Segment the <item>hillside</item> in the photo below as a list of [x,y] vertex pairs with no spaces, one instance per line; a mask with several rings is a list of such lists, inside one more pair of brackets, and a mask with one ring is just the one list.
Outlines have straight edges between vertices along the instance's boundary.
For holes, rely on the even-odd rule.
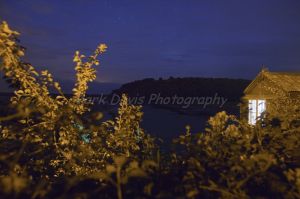
[[170,77],[169,79],[158,79],[158,80],[151,78],[139,80],[124,84],[118,89],[113,91],[114,93],[118,94],[125,93],[132,97],[137,96],[144,96],[148,97],[154,93],[159,93],[163,96],[172,96],[174,95],[186,97],[209,96],[213,96],[217,93],[218,95],[226,98],[230,101],[239,101],[240,97],[243,95],[243,91],[250,82],[250,80],[240,79],[216,78],[174,78]]
[[126,93],[130,96],[144,96],[148,97],[153,93],[159,93],[163,96],[172,96],[174,95],[187,97],[202,96],[212,96],[218,93],[218,95],[228,98],[229,101],[238,101],[243,94],[243,91],[247,86],[250,82],[250,80],[240,79],[216,78],[178,78],[174,78],[170,77],[169,79],[158,79],[158,80],[150,78],[141,80],[139,80],[124,84],[118,89],[113,92],[119,94]]
[[113,91],[113,95],[120,95],[125,92],[132,99],[132,103],[136,104],[149,105],[159,108],[167,109],[181,114],[190,115],[213,115],[216,113],[224,110],[231,114],[239,115],[239,106],[240,99],[243,95],[243,91],[250,82],[250,80],[221,78],[171,78],[167,79],[161,79],[156,80],[151,78],[131,82],[123,85],[118,89]]

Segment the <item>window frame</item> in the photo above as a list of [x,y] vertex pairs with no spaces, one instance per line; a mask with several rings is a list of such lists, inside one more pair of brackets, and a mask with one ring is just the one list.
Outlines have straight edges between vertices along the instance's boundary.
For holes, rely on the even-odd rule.
[[[259,117],[261,117],[266,110],[267,106],[267,102],[266,99],[249,99],[248,102],[248,124],[253,125],[255,125]],[[259,108],[261,104],[262,102],[262,106],[261,111]],[[253,111],[253,109],[254,109],[256,110]],[[254,118],[253,116],[254,114]],[[251,108],[252,106],[252,109]]]

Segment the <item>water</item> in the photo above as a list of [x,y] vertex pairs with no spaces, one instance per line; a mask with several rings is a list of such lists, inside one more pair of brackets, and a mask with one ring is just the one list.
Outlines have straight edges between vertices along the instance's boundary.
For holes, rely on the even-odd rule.
[[[182,134],[184,134],[186,130],[185,131],[187,125],[191,126],[192,133],[203,132],[204,129],[209,116],[205,115],[189,115],[183,114],[166,109],[157,108],[149,105],[145,105],[147,106],[143,106],[142,111],[144,112],[143,119],[141,125],[145,132],[156,137],[162,138],[163,140],[168,142]],[[103,121],[110,119],[116,115],[117,111],[117,106],[107,109],[103,110],[102,107],[94,107],[93,109],[94,111],[98,110],[104,113],[104,117]]]
[[185,128],[187,124],[191,126],[192,133],[203,132],[205,126],[209,116],[203,115],[196,115],[194,116],[186,115],[175,112],[169,110],[156,108],[149,106],[144,106],[143,109],[144,115],[142,123],[142,127],[144,128],[146,132],[157,137],[159,137],[165,140],[170,140],[177,137],[181,134],[185,133]]

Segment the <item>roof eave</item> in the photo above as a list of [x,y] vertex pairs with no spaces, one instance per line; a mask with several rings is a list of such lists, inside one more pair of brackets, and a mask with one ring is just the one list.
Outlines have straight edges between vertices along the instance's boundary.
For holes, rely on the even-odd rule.
[[255,78],[245,89],[243,93],[246,95],[258,82],[259,81],[264,77],[264,73],[266,72],[262,71],[255,77]]

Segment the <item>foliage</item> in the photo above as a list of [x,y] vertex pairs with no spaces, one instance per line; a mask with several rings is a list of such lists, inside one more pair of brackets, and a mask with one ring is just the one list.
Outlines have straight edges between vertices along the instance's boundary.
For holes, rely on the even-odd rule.
[[[11,106],[16,110],[14,114],[0,119],[4,126],[1,130],[1,174],[5,192],[18,191],[25,186],[18,186],[23,182],[20,177],[23,173],[17,175],[13,168],[20,167],[33,182],[45,179],[52,181],[61,176],[82,175],[87,175],[93,172],[104,170],[106,162],[110,161],[113,155],[120,155],[124,153],[132,158],[137,157],[138,153],[141,158],[151,152],[154,147],[153,139],[146,135],[139,126],[142,114],[139,107],[128,105],[126,96],[123,96],[119,114],[115,121],[108,121],[98,126],[82,122],[89,109],[89,104],[85,96],[88,84],[96,78],[96,70],[92,67],[99,64],[97,57],[106,51],[106,44],[100,44],[93,55],[86,58],[77,51],[74,58],[77,81],[73,90],[73,97],[67,98],[62,92],[59,83],[55,82],[51,74],[46,70],[38,72],[29,64],[21,62],[21,58],[24,54],[24,50],[18,43],[17,37],[19,33],[11,30],[5,21],[0,26],[0,52],[1,61],[0,70],[13,82],[18,82],[19,86],[11,100]],[[52,87],[58,91],[59,95],[51,96],[49,91]],[[6,183],[10,179],[14,183],[10,185]],[[145,145],[148,149],[141,150]]]
[[[204,134],[197,134],[193,136],[189,134],[180,137],[176,142],[184,146],[183,153],[177,157],[178,161],[186,163],[187,171],[183,178],[188,183],[187,192],[192,196],[205,193],[206,191],[213,192],[218,196],[224,198],[250,198],[258,196],[268,198],[276,197],[282,193],[281,197],[284,197],[284,193],[289,192],[289,184],[284,176],[287,168],[293,168],[299,166],[299,160],[296,155],[299,148],[299,139],[300,141],[299,128],[294,131],[286,131],[281,129],[277,129],[268,124],[258,125],[254,127],[241,123],[233,116],[228,116],[225,112],[221,112],[209,120],[209,127]],[[269,190],[266,193],[264,189]],[[258,195],[251,195],[254,193]]]
[[[86,58],[77,51],[74,58],[77,81],[71,97],[67,97],[62,93],[59,85],[48,71],[37,72],[34,67],[21,61],[24,51],[17,41],[18,33],[11,30],[4,21],[0,27],[0,69],[11,82],[17,84],[17,90],[11,100],[11,107],[14,112],[10,115],[0,118],[0,198],[154,198],[300,198],[300,126],[290,124],[299,117],[298,112],[284,115],[287,125],[275,125],[271,118],[267,117],[258,122],[256,126],[250,126],[231,115],[221,112],[209,119],[207,128],[202,133],[194,133],[189,125],[185,133],[174,140],[174,150],[161,152],[154,139],[143,130],[140,124],[143,116],[142,107],[129,104],[126,95],[122,96],[117,116],[113,120],[101,121],[102,113],[90,113],[90,104],[85,97],[89,82],[96,79],[94,65],[99,64],[97,57],[107,49],[104,43],[98,47],[92,56]],[[50,87],[58,90],[59,96],[50,96]],[[294,105],[299,110],[299,103],[295,103]]]

